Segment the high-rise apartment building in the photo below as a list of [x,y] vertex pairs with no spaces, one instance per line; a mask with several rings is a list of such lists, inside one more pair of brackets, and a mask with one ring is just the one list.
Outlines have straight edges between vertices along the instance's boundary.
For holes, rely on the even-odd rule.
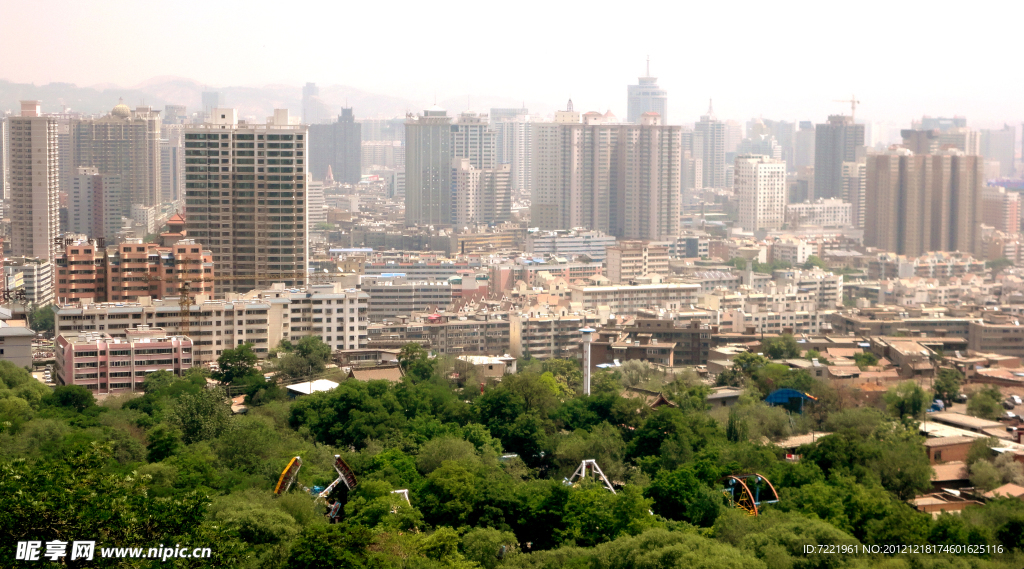
[[453,158],[468,158],[472,166],[478,169],[493,169],[498,164],[497,157],[497,144],[495,131],[488,122],[487,117],[470,112],[465,112],[460,114],[455,124],[451,125],[451,150]]
[[336,181],[345,184],[355,184],[360,182],[362,142],[361,132],[362,124],[355,122],[352,108],[342,108],[341,113],[337,118],[336,122],[327,124],[309,124],[309,169],[315,179],[324,181],[329,167]]
[[638,78],[638,84],[627,86],[627,122],[636,124],[640,123],[642,115],[647,112],[657,112],[665,124],[668,120],[668,92],[658,86],[656,77],[650,76],[648,59],[646,75]]
[[851,222],[854,228],[863,228],[865,215],[865,198],[866,166],[864,162],[843,162],[842,167],[842,200],[851,206]]
[[186,107],[185,105],[172,105],[165,105],[165,109],[162,118],[163,125],[176,124],[185,124],[189,119]]
[[806,166],[799,169],[788,177],[788,203],[799,203],[811,201],[814,195],[814,170],[813,166]]
[[511,139],[512,130],[503,128],[503,123],[519,120],[529,121],[529,111],[527,107],[515,108],[492,108],[487,116],[490,126],[495,132],[495,164],[513,164],[513,143]]
[[516,117],[530,114],[527,107],[522,107],[520,108],[491,108],[488,115],[491,126],[495,126],[502,121],[515,119]]
[[85,235],[89,238],[106,240],[112,243],[115,236],[122,226],[122,217],[129,216],[130,200],[120,176],[116,174],[102,174],[95,168],[79,167],[73,177],[68,199],[68,228],[70,232]]
[[[214,295],[214,267],[210,252],[191,239],[176,240],[163,246],[157,243],[143,243],[141,239],[133,238],[115,246],[105,247],[96,241],[81,240],[65,241],[55,261],[55,296],[58,303],[87,299],[93,302],[122,302],[137,301],[140,297],[163,298],[177,298],[182,281],[190,282],[190,295]],[[110,324],[109,329],[114,329],[116,325]]]
[[682,181],[681,170],[681,127],[663,125],[654,112],[641,116],[641,124],[614,123],[598,113],[585,113],[582,125],[574,112],[566,111],[550,123],[533,123],[533,163],[532,223],[544,229],[558,229],[583,227],[627,238],[653,239],[674,238],[678,232]]
[[[71,184],[72,177],[76,170],[74,155],[74,144],[73,137],[74,125],[80,117],[63,113],[56,113],[48,115],[55,119],[57,124],[58,174],[60,197],[67,191]],[[66,222],[65,213],[61,212],[62,216],[60,230],[66,230]],[[64,208],[64,203],[59,206]]]
[[916,155],[904,147],[867,157],[865,203],[864,240],[866,245],[901,254],[918,256],[930,251],[951,251],[974,252],[980,245],[980,224],[982,217],[983,158],[976,156],[968,156],[957,150],[949,150],[937,155]]
[[417,117],[410,116],[405,122],[406,160],[405,225],[429,225],[450,226],[452,222],[452,160],[454,156],[452,151],[451,120],[442,108],[435,106]]
[[928,130],[921,130],[905,129],[900,131],[903,141],[903,145],[916,154],[936,154],[943,150],[954,149],[959,150],[969,155],[979,155],[981,151],[980,132],[972,131],[964,127],[953,127],[945,130],[934,129]]
[[[757,118],[748,121],[746,135],[748,139],[756,139],[756,135],[768,135],[774,138],[781,149],[781,154],[779,158],[787,163],[787,171],[795,171],[795,144],[796,124],[788,121],[780,121]],[[738,148],[737,153],[743,153],[742,149]]]
[[182,146],[167,139],[162,139],[160,143],[161,193],[161,201],[165,203],[176,203],[184,198],[184,154]]
[[405,118],[395,118],[393,119],[360,119],[359,122],[361,126],[361,139],[364,141],[397,141],[404,144],[405,140]]
[[[7,116],[0,114],[0,202],[8,197],[9,183],[8,170],[9,164],[9,157],[8,155],[10,142],[9,139],[9,122]],[[1,217],[3,212],[0,212]]]
[[763,229],[780,229],[785,221],[786,193],[786,164],[780,160],[761,155],[739,155],[735,160],[735,174],[734,185],[739,207],[738,225],[749,231],[755,231]]
[[[188,236],[204,243],[210,248],[219,275],[234,277],[217,290],[245,292],[283,280],[289,287],[304,284],[308,255],[306,203],[307,151],[308,134],[306,127],[289,121],[288,110],[277,108],[265,124],[251,124],[238,120],[236,109],[213,109],[206,123],[187,126],[185,130],[186,196],[186,227]],[[267,273],[301,274],[295,278],[266,280]]]
[[312,179],[312,175],[307,175],[307,219],[308,231],[311,232],[318,230],[316,225],[327,222],[327,208],[324,190],[324,182]]
[[726,143],[726,131],[725,124],[717,120],[709,103],[708,113],[700,117],[700,121],[695,124],[693,135],[694,157],[702,159],[703,188],[726,188],[726,165],[725,161]]
[[1016,130],[1014,126],[1005,123],[1003,128],[999,130],[981,130],[980,148],[981,154],[987,160],[999,162],[999,171],[1000,177],[1011,177],[1015,175],[1015,156]]
[[[510,118],[505,118],[495,123],[492,115],[492,125],[495,130],[497,153],[496,163],[501,164],[509,164],[511,169],[511,184],[514,191],[530,192],[532,188],[532,127],[534,123],[529,115],[524,113]],[[492,109],[492,111],[502,111],[507,109]]]
[[361,170],[369,175],[371,170],[382,169],[405,169],[405,147],[396,141],[361,141]]
[[1006,233],[1018,233],[1021,225],[1021,213],[1020,194],[1016,192],[1008,192],[1002,187],[991,186],[983,188],[983,206],[982,221],[996,230]]
[[814,185],[814,197],[829,198],[842,197],[842,162],[856,162],[863,153],[864,139],[864,125],[854,124],[852,116],[830,115],[827,123],[816,125],[815,138],[814,169],[815,180]]
[[743,127],[738,121],[732,120],[728,120],[724,122],[724,131],[725,133],[724,142],[725,153],[735,153],[739,144],[744,139]]
[[53,302],[54,296],[53,262],[42,257],[33,257],[13,256],[6,259],[3,267],[8,289],[24,288],[27,303],[43,306]]
[[470,158],[454,158],[452,169],[454,212],[454,225],[461,227],[482,223],[491,224],[502,223],[511,219],[511,196],[510,165],[504,164],[497,168],[479,169],[473,166]]
[[703,162],[701,158],[695,158],[693,153],[685,142],[681,145],[682,149],[681,169],[682,183],[683,206],[691,205],[695,205],[697,198],[697,191],[702,187],[703,181]]
[[957,128],[967,128],[967,122],[966,117],[933,117],[923,116],[921,121],[912,121],[912,128],[918,130],[936,130],[945,131]]
[[41,115],[41,101],[22,101],[20,116],[8,117],[10,147],[8,155],[10,159],[8,171],[10,178],[9,190],[12,251],[13,255],[35,258],[48,262],[54,258],[57,248],[55,241],[58,235],[59,221],[58,201],[59,173],[56,119]]
[[302,120],[303,124],[312,125],[324,123],[329,123],[331,115],[330,109],[319,97],[320,90],[315,83],[308,82],[303,88],[302,107]]
[[130,203],[151,206],[161,203],[163,196],[161,188],[162,175],[160,161],[161,120],[158,112],[149,107],[138,107],[133,111],[121,102],[106,116],[100,119],[72,121],[72,159],[75,168],[82,167],[97,168],[100,173],[120,177],[129,194]]
[[224,107],[226,102],[222,99],[221,93],[214,91],[205,91],[201,93],[201,101],[204,115],[209,118],[212,114],[213,110]]
[[760,134],[746,138],[740,142],[736,149],[737,155],[762,155],[777,160],[783,161],[783,148],[778,143],[774,136],[769,134]]
[[793,167],[795,171],[806,167],[813,167],[815,164],[815,127],[811,121],[799,121],[799,127],[794,136],[794,154]]

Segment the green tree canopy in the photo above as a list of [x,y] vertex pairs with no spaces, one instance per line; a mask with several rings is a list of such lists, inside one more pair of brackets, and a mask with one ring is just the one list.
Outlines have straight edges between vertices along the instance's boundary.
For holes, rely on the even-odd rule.
[[33,331],[46,334],[48,337],[52,337],[54,333],[55,319],[54,309],[52,304],[36,307],[28,314],[29,326]]
[[256,368],[258,357],[252,349],[252,344],[244,344],[233,348],[225,349],[218,358],[219,371],[214,374],[214,378],[223,383],[241,385],[245,385],[264,381],[262,376]]
[[790,334],[784,334],[776,338],[763,340],[761,347],[762,351],[769,359],[799,358],[800,354],[800,348],[794,337]]
[[992,387],[986,387],[972,393],[969,397],[967,405],[967,410],[969,414],[986,419],[993,420],[1003,413],[1001,406],[1002,396],[1001,392],[996,388]]

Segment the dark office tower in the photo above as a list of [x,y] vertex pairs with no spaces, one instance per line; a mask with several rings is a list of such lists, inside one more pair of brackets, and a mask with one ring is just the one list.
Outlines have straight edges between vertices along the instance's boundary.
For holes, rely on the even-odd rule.
[[725,124],[715,117],[710,101],[707,115],[701,116],[700,121],[695,124],[694,129],[693,145],[694,151],[699,143],[702,153],[693,155],[702,159],[703,188],[726,188],[725,140],[726,136]]
[[1000,178],[1013,177],[1015,173],[1015,152],[1016,134],[1014,126],[1005,124],[1002,130],[981,130],[981,153],[987,160],[998,161]]
[[844,162],[856,162],[858,157],[858,149],[863,148],[865,131],[863,125],[854,124],[852,117],[837,115],[833,115],[828,117],[828,123],[816,125],[815,136],[815,169],[814,198],[841,198],[843,183],[842,168]]
[[436,106],[417,116],[408,118],[405,123],[406,163],[405,221],[407,226],[424,225],[450,226],[453,220],[452,185],[453,161],[451,127],[451,119],[442,108]]
[[336,181],[347,184],[354,184],[359,182],[361,174],[361,124],[356,122],[351,108],[343,108],[335,123],[309,125],[309,157],[310,171],[315,180],[324,180],[329,166]]

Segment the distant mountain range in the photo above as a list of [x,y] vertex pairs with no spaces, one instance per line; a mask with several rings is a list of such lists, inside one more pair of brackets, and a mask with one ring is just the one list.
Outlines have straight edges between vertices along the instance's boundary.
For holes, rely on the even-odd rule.
[[[0,80],[0,112],[7,110],[18,112],[20,100],[41,100],[43,112],[61,112],[64,108],[86,114],[104,114],[114,107],[121,98],[129,106],[149,105],[161,111],[168,104],[185,104],[189,113],[201,110],[201,92],[216,91],[221,93],[222,105],[237,108],[241,117],[261,121],[264,117],[271,116],[274,108],[287,108],[294,116],[302,115],[302,86],[268,85],[261,87],[210,87],[190,79],[175,77],[156,77],[133,87],[122,87],[106,84],[84,87],[68,83],[52,83],[44,85],[23,84]],[[433,105],[432,101],[414,101],[398,97],[373,93],[342,85],[321,86],[319,99],[337,113],[343,105],[351,106],[357,118],[382,118],[403,117],[407,112],[417,113]],[[462,112],[471,104],[474,111],[485,112],[492,107],[519,107],[524,103],[504,97],[454,97],[438,102],[453,115]],[[529,109],[534,113],[549,114],[555,109],[551,105],[535,105]]]

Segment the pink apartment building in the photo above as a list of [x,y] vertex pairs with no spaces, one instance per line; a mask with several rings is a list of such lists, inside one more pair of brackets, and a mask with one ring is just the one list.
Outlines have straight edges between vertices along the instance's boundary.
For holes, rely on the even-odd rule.
[[80,385],[97,394],[131,392],[141,389],[141,384],[147,374],[160,370],[166,370],[178,375],[192,367],[192,342],[188,337],[168,334],[163,329],[141,326],[126,331],[126,338],[116,338],[104,333],[90,332],[72,333],[66,336],[62,334],[56,340],[56,382],[60,385]]

